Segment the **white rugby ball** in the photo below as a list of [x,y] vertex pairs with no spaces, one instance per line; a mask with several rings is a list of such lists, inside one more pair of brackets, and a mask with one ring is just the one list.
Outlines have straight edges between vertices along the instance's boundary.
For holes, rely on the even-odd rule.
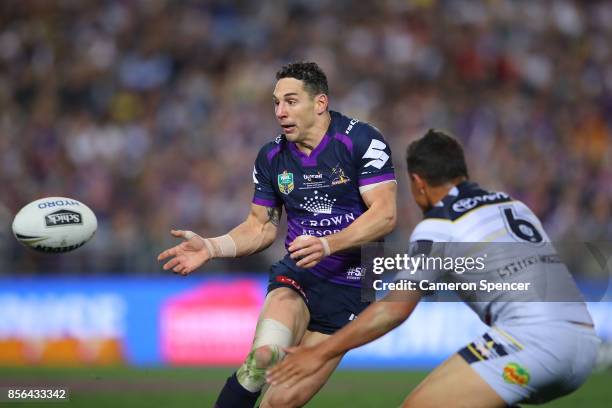
[[95,214],[84,204],[74,199],[62,197],[48,197],[31,202],[22,208],[15,217],[12,226],[13,232],[17,240],[23,244],[37,251],[52,253],[68,252],[80,247],[92,238],[97,228],[97,220]]

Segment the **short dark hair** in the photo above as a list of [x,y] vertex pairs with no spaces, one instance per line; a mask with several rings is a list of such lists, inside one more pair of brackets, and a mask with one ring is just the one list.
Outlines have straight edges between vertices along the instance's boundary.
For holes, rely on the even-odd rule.
[[283,66],[276,74],[276,79],[279,80],[283,78],[294,78],[303,81],[305,88],[310,95],[313,96],[320,94],[329,94],[327,78],[322,69],[315,62],[295,62]]
[[417,174],[433,186],[438,186],[462,176],[468,178],[468,172],[463,150],[460,143],[454,138],[443,132],[438,130],[431,129],[422,137],[414,141],[408,146],[406,156],[407,167],[409,173]]

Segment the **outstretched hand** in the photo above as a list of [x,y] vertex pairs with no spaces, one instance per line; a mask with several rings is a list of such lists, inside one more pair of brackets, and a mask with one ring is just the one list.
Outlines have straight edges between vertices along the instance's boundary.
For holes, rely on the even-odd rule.
[[169,258],[171,259],[163,265],[164,270],[172,269],[174,273],[186,275],[204,264],[211,259],[211,255],[206,247],[203,238],[191,231],[177,230],[171,230],[171,234],[176,237],[186,240],[171,248],[166,250],[159,254],[157,260],[160,261]]
[[315,347],[298,346],[285,349],[287,356],[279,363],[267,371],[267,382],[274,386],[279,385],[283,385],[288,388],[322,368],[327,361],[325,357],[319,353]]

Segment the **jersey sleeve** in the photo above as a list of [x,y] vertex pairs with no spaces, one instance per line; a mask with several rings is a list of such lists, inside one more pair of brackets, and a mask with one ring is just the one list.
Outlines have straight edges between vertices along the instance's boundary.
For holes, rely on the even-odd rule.
[[358,183],[361,192],[370,188],[374,185],[383,182],[395,181],[394,167],[392,161],[392,154],[389,146],[380,132],[370,125],[364,124],[360,137],[356,138],[356,160],[358,160]]
[[272,181],[272,173],[270,163],[268,159],[267,149],[265,147],[260,150],[255,162],[253,171],[254,195],[252,201],[255,204],[267,207],[277,207],[281,205],[281,201],[275,191]]
[[[449,233],[450,229],[447,221],[441,220],[426,219],[418,224],[411,235],[408,253],[411,258],[421,258],[418,268],[401,271],[396,275],[395,280],[405,280],[417,282],[426,281],[433,283],[442,280],[448,271],[437,267],[435,262],[427,262],[427,258],[444,258],[447,244],[452,240],[452,235]],[[424,292],[424,294],[432,294],[429,292]]]

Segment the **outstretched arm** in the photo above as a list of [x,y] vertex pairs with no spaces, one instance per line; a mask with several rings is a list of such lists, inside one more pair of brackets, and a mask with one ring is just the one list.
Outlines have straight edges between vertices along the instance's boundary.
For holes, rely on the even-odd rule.
[[282,211],[280,207],[276,208],[252,204],[250,212],[245,221],[225,235],[213,238],[204,238],[191,231],[179,230],[171,230],[172,235],[185,239],[182,243],[162,252],[158,257],[159,261],[170,258],[163,266],[164,270],[172,269],[176,273],[186,275],[204,264],[211,259],[219,257],[233,257],[250,255],[263,250],[270,246],[275,239]]
[[418,291],[412,292],[394,292],[387,296],[384,300],[376,302],[368,307],[353,321],[321,343],[313,347],[295,347],[287,349],[288,355],[284,360],[269,370],[267,379],[272,385],[285,384],[290,387],[318,370],[328,361],[352,349],[373,341],[394,329],[408,318],[418,303],[421,296]]
[[275,240],[282,212],[282,207],[266,207],[252,203],[250,212],[245,221],[230,231],[228,234],[235,243],[236,251],[235,255],[237,257],[250,255],[261,251],[269,247]]
[[296,264],[301,267],[308,268],[315,266],[323,257],[342,250],[362,245],[379,239],[392,231],[396,223],[396,198],[397,186],[394,181],[381,184],[372,189],[362,193],[362,197],[368,209],[346,228],[339,232],[322,238],[296,239],[288,249],[293,259],[301,258]]

